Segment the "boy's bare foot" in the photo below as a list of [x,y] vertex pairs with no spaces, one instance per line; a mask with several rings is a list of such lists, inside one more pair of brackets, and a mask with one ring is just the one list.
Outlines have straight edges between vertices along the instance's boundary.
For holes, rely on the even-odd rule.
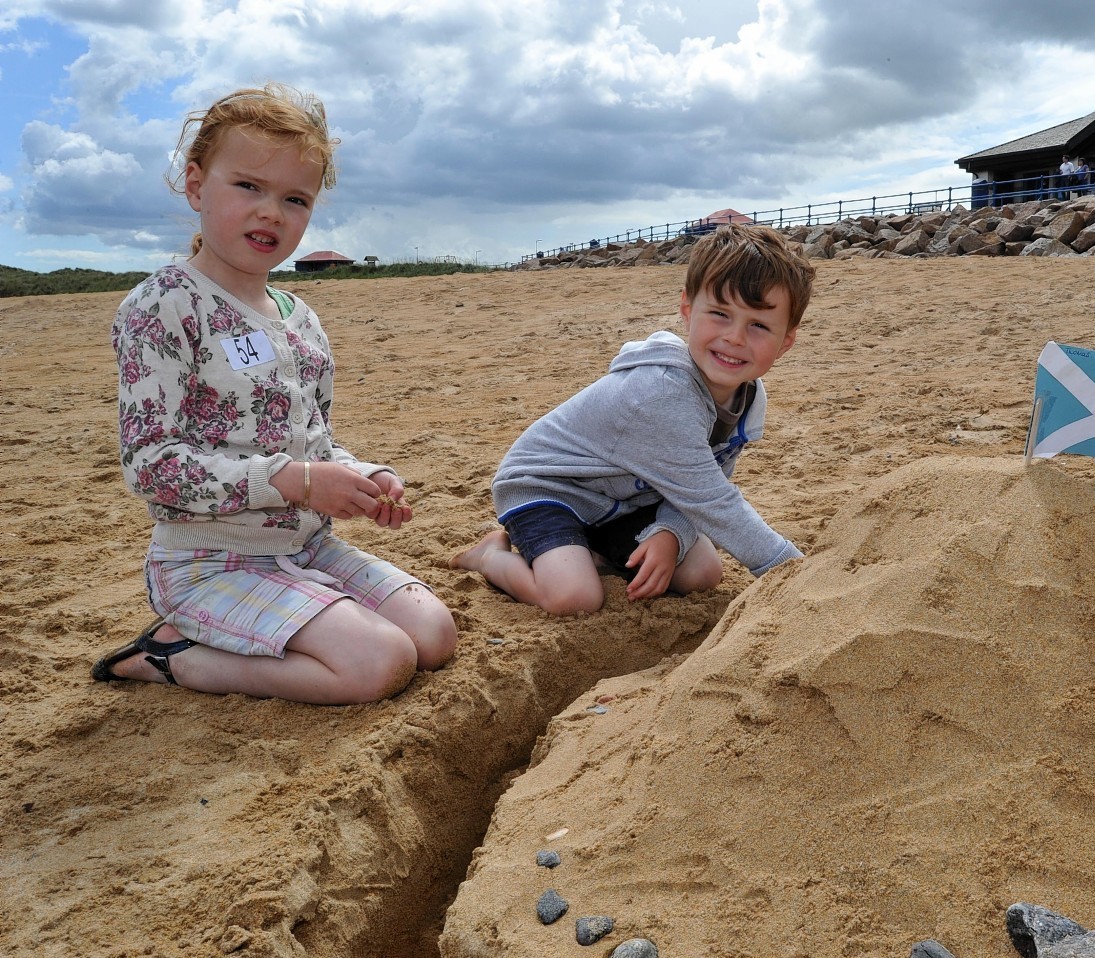
[[480,542],[468,549],[452,557],[449,562],[449,567],[454,569],[459,568],[471,571],[481,571],[483,558],[490,552],[510,552],[510,541],[506,531],[497,530],[487,534]]

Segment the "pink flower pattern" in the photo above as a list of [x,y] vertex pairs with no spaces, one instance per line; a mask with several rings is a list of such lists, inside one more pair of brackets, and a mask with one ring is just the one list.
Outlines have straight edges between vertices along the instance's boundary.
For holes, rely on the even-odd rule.
[[[309,317],[286,337],[293,359],[233,372],[236,388],[224,389],[225,363],[219,340],[258,331],[231,302],[214,294],[207,303],[186,270],[169,266],[152,275],[129,295],[115,322],[111,338],[119,363],[119,411],[121,459],[131,485],[146,500],[155,519],[189,522],[198,513],[231,514],[248,508],[248,462],[255,455],[269,456],[288,452],[293,436],[291,417],[294,394],[300,397],[309,426],[319,421],[330,439],[328,412],[331,399],[334,367],[322,332]],[[292,505],[268,515],[262,525],[291,529],[300,528],[300,516]],[[316,458],[331,458],[330,440]],[[283,369],[293,365],[296,375],[285,381]],[[219,380],[205,376],[206,369],[216,370]]]

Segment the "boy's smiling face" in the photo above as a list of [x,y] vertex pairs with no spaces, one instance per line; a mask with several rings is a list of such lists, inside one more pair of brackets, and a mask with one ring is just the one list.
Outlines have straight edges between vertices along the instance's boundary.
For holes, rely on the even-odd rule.
[[689,352],[717,404],[726,405],[741,385],[764,375],[795,342],[797,327],[790,330],[790,298],[786,289],[776,286],[767,293],[766,304],[772,308],[754,308],[744,303],[735,291],[730,301],[719,299],[711,288],[704,288],[690,303],[684,291],[681,297],[680,313],[687,338]]

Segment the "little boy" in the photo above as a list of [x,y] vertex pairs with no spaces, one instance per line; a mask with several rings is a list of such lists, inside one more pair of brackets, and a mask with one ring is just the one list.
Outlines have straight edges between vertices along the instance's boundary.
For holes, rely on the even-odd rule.
[[475,571],[514,598],[559,615],[599,609],[605,599],[598,566],[624,567],[630,600],[714,588],[724,572],[715,545],[725,549],[758,576],[779,564],[802,555],[795,545],[769,527],[729,479],[743,445],[762,436],[767,397],[760,377],[792,346],[811,292],[815,269],[775,231],[764,227],[731,225],[705,237],[693,247],[679,310],[687,340],[663,330],[642,341],[625,343],[604,376],[531,425],[505,454],[491,486],[497,514],[504,527],[452,559],[450,566]]

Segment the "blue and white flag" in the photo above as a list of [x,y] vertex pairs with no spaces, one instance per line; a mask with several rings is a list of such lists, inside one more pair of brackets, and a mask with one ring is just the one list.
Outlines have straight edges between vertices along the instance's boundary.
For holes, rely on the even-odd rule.
[[1095,456],[1095,351],[1074,346],[1062,345],[1049,341],[1039,355],[1035,386],[1035,402],[1027,445],[1027,457],[1048,458],[1061,453]]

